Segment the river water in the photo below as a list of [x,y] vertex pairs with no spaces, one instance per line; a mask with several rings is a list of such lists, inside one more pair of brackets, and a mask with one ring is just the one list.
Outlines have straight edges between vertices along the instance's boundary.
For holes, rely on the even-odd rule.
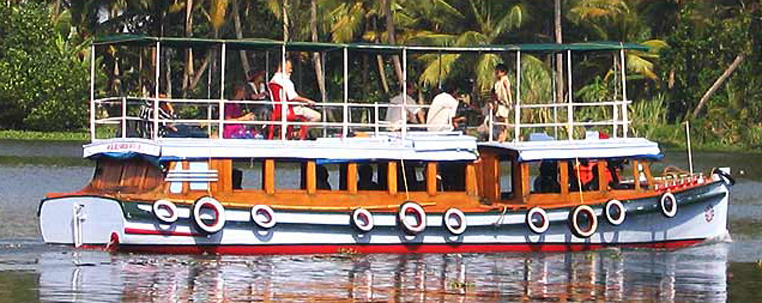
[[[249,256],[222,256],[113,254],[99,251],[81,251],[42,243],[38,232],[36,212],[39,200],[48,192],[64,192],[80,189],[92,175],[92,164],[80,158],[82,150],[80,143],[36,142],[0,140],[0,302],[294,302],[430,302],[727,302],[762,302],[762,155],[735,153],[695,153],[694,158],[696,170],[707,171],[714,166],[730,166],[739,181],[732,189],[728,223],[733,242],[709,244],[673,251],[642,249],[609,249],[592,252],[524,254],[381,255]],[[688,167],[685,152],[671,151],[660,166],[673,165]]]

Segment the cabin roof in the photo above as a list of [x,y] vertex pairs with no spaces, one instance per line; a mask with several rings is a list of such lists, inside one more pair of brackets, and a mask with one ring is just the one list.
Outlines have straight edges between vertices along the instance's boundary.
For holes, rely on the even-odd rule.
[[495,149],[499,151],[514,153],[518,154],[517,160],[523,162],[543,160],[554,160],[596,158],[632,158],[661,159],[662,155],[657,143],[643,138],[614,138],[610,139],[576,140],[522,141],[524,142],[506,142],[502,143],[494,142],[482,142],[478,144],[481,149]]
[[[514,51],[520,51],[540,53],[547,53],[571,51],[580,52],[624,50],[631,50],[648,51],[650,47],[636,43],[626,43],[610,41],[603,41],[561,44],[549,43],[455,46],[407,45],[409,46],[363,43],[353,43],[349,44],[316,42],[289,41],[284,44],[288,51],[322,52],[346,48],[352,51],[379,53],[399,53],[403,51],[433,53],[433,52],[450,53],[478,52],[483,53],[496,53]],[[203,48],[216,46],[224,44],[231,49],[240,49],[263,50],[280,48],[284,45],[283,41],[261,38],[225,39],[192,38],[180,37],[156,37],[137,35],[111,35],[99,37],[93,41],[93,45],[111,45],[150,46],[158,42],[167,47],[199,47]]]
[[84,146],[84,158],[105,156],[116,158],[130,157],[136,155],[155,157],[162,161],[190,159],[221,158],[263,158],[286,159],[312,159],[321,162],[335,162],[385,160],[401,159],[406,160],[435,161],[474,161],[477,157],[477,149],[476,138],[456,132],[435,133],[425,132],[408,132],[404,140],[398,133],[386,133],[375,137],[359,138],[319,138],[313,141],[294,141],[239,139],[201,139],[185,138],[152,140],[132,138],[123,138],[98,140]]

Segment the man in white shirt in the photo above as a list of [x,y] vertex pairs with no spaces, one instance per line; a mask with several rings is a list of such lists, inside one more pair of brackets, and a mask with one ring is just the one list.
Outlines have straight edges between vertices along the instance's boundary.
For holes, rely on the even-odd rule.
[[441,131],[439,132],[451,131],[458,125],[457,123],[465,121],[465,117],[457,117],[456,114],[459,102],[453,95],[456,91],[456,87],[453,83],[449,82],[445,84],[444,89],[441,93],[435,96],[429,109],[426,122],[429,131]]
[[423,112],[418,105],[419,104],[410,94],[415,94],[415,89],[412,82],[407,82],[406,89],[407,97],[406,108],[401,107],[405,104],[405,93],[400,93],[389,101],[390,106],[387,110],[385,120],[390,126],[389,128],[391,131],[395,131],[399,130],[405,121],[412,123],[420,123],[424,121]]
[[285,60],[285,73],[282,72],[283,68],[279,65],[278,69],[271,80],[271,82],[281,86],[288,102],[298,102],[305,103],[306,106],[298,105],[294,105],[292,108],[295,115],[304,117],[309,122],[319,122],[321,119],[321,114],[307,106],[311,106],[315,106],[315,101],[301,96],[296,92],[294,83],[290,79],[292,72],[292,63],[290,59]]

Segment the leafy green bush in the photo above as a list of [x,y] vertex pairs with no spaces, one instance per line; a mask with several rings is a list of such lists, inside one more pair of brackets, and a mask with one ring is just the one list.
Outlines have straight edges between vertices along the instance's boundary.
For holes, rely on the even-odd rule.
[[15,6],[0,6],[0,38],[0,76],[0,128],[40,130],[70,130],[83,128],[87,122],[88,77],[87,62],[79,58],[79,52],[73,51],[55,29],[44,5],[28,2]]

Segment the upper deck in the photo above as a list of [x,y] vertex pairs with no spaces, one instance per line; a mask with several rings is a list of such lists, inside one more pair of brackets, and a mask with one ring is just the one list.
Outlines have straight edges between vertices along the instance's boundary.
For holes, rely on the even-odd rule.
[[[612,53],[617,66],[625,66],[625,51],[646,49],[643,45],[609,42],[566,44],[526,44],[467,47],[398,46],[388,45],[289,42],[261,39],[224,40],[115,36],[97,40],[92,46],[93,63],[99,48],[114,46],[153,48],[154,62],[172,59],[162,51],[169,49],[215,49],[220,70],[214,81],[210,71],[207,98],[176,98],[163,96],[169,85],[162,77],[164,64],[157,64],[154,69],[153,90],[148,97],[125,93],[118,96],[96,96],[95,65],[91,69],[91,84],[90,123],[92,143],[85,147],[84,155],[88,157],[106,153],[141,153],[166,159],[227,158],[245,157],[350,160],[394,159],[444,161],[472,161],[478,157],[478,148],[492,148],[514,153],[519,162],[574,157],[659,157],[658,145],[647,140],[630,138],[626,76],[626,69],[618,68],[617,73],[621,83],[612,100],[596,102],[582,102],[574,98],[572,71],[573,56],[597,52]],[[498,121],[490,111],[484,119],[483,133],[476,132],[479,125],[471,125],[453,132],[428,132],[428,128],[449,127],[450,123],[442,125],[387,122],[383,117],[388,111],[399,110],[405,113],[410,106],[428,111],[429,105],[409,103],[406,97],[403,104],[371,102],[350,98],[348,63],[352,54],[396,55],[402,57],[403,79],[408,80],[408,54],[435,53],[491,53],[504,55],[515,59],[512,87],[522,87],[522,54],[560,55],[566,57],[564,70],[559,71],[567,85],[564,100],[548,100],[543,103],[528,103],[521,98],[526,89],[513,89],[514,111],[506,121]],[[272,76],[270,57],[283,60],[287,52],[316,52],[323,55],[323,63],[327,53],[341,52],[343,75],[342,100],[330,100],[324,90],[314,109],[323,115],[319,122],[288,121],[285,106],[278,106],[283,111],[279,118],[266,113],[248,121],[225,120],[228,105],[260,109],[275,109],[277,104],[296,106],[302,103],[273,101],[272,96],[258,100],[230,100],[232,81],[226,81],[227,53],[242,50],[264,53],[266,59],[265,80]],[[253,130],[249,139],[229,139],[223,133],[228,125],[242,125]],[[160,130],[168,125],[193,127],[197,132],[192,136],[167,137]],[[289,133],[276,130],[311,127],[313,140],[289,140]],[[600,140],[584,140],[585,132],[589,127],[608,133],[612,139]],[[607,113],[598,119],[580,118],[578,112],[590,109],[599,109]],[[531,142],[524,140],[532,133],[548,133],[554,141]],[[497,143],[496,134],[501,127],[510,127],[510,142]],[[178,115],[172,119],[160,116],[161,108],[168,103]],[[269,140],[264,140],[274,127],[276,136]],[[151,116],[140,116],[147,109],[151,111]],[[214,97],[211,88],[215,84],[217,88]],[[477,143],[477,138],[470,135],[481,135],[481,141]]]

